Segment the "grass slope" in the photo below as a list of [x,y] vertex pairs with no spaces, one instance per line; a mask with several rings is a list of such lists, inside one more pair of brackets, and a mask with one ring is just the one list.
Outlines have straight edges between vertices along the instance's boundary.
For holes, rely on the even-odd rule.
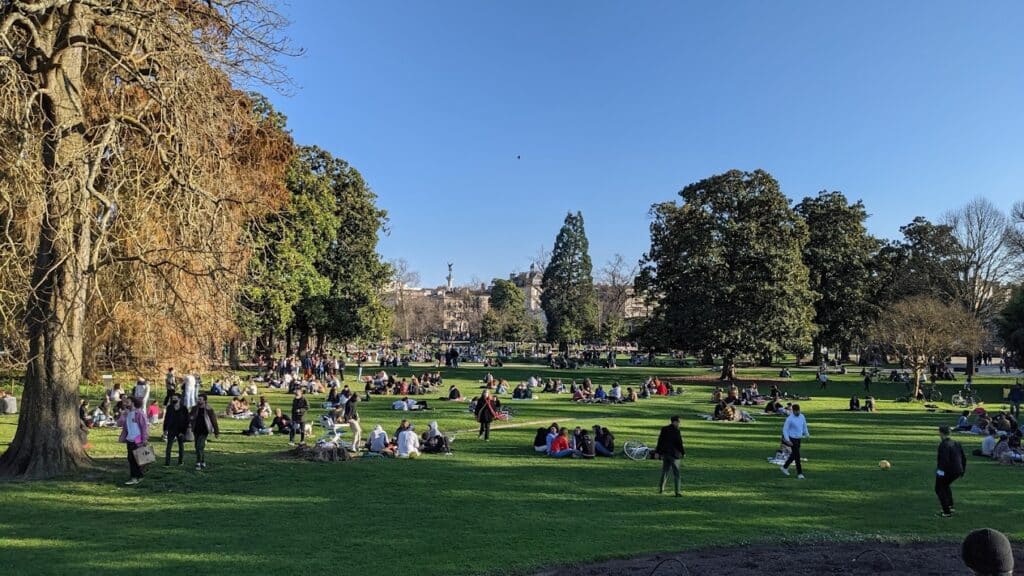
[[[807,481],[786,478],[764,460],[777,448],[782,419],[759,415],[753,424],[710,423],[698,417],[710,411],[711,382],[686,385],[686,395],[618,406],[574,405],[565,395],[515,403],[517,427],[495,431],[489,444],[475,439],[475,423],[463,404],[434,403],[434,411],[409,415],[421,431],[435,418],[444,430],[459,430],[454,457],[426,456],[414,461],[361,461],[337,464],[296,462],[277,456],[287,448],[285,436],[250,438],[238,434],[248,423],[225,419],[221,439],[208,446],[209,471],[197,474],[190,466],[163,468],[161,457],[140,486],[122,487],[128,469],[114,430],[94,430],[90,436],[97,468],[78,477],[48,482],[0,484],[0,562],[5,574],[132,574],[151,569],[163,574],[308,573],[333,570],[369,575],[445,575],[522,573],[542,567],[651,552],[785,540],[889,538],[904,540],[958,539],[971,529],[985,525],[1005,531],[1013,540],[1024,538],[1019,510],[1024,490],[1024,471],[972,459],[966,478],[955,485],[959,514],[949,521],[934,517],[937,505],[932,488],[937,425],[955,422],[955,414],[927,413],[922,406],[894,403],[904,386],[877,382],[873,388],[881,410],[875,414],[844,412],[849,396],[861,389],[858,375],[835,377],[824,395],[819,395],[811,372],[797,372],[783,390],[815,396],[804,404],[812,437],[805,445]],[[607,426],[615,433],[618,448],[626,439],[640,439],[651,445],[671,414],[681,414],[686,448],[683,499],[656,495],[660,463],[624,459],[552,460],[532,453],[533,421]],[[512,365],[495,373],[516,383],[532,374],[636,385],[647,375],[707,377],[703,369],[633,368],[563,372]],[[359,407],[366,433],[378,422],[392,432],[403,415],[388,410],[388,400],[375,398]],[[446,383],[456,382],[465,394],[475,392],[484,368],[445,370]],[[978,383],[993,408],[1006,381],[988,377]],[[16,417],[0,417],[0,443],[14,436]],[[270,404],[287,409],[290,397],[272,392]],[[892,460],[893,470],[884,473],[876,465],[880,459]],[[770,373],[747,369],[742,377],[769,377]],[[962,436],[967,451],[981,440]],[[956,384],[942,390],[948,399]]]

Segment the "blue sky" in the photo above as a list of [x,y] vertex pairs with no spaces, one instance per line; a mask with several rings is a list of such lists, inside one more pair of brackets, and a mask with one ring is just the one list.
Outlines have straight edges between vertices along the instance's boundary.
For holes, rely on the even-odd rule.
[[685,184],[732,168],[769,170],[794,201],[828,188],[866,202],[873,234],[891,238],[917,214],[933,218],[980,195],[1006,208],[1024,195],[1024,2],[834,2],[532,1],[387,1],[294,0],[282,10],[293,22],[288,34],[305,55],[285,62],[295,83],[291,96],[269,95],[287,116],[297,142],[322,146],[360,169],[391,216],[391,232],[379,245],[386,259],[405,258],[427,286],[441,284],[449,261],[455,263],[456,281],[487,280],[525,269],[542,244],[549,249],[567,211],[582,210],[596,270],[616,252],[636,261],[649,246],[648,209],[652,203],[674,199]]

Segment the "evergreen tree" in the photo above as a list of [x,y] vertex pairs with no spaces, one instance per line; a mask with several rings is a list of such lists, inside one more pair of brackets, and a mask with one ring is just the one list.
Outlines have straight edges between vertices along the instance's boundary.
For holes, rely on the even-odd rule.
[[803,260],[808,269],[810,288],[822,297],[815,303],[815,323],[818,328],[813,347],[815,364],[819,361],[822,346],[837,347],[847,355],[853,343],[862,340],[866,335],[868,325],[876,316],[868,300],[870,286],[869,267],[873,255],[880,243],[868,234],[864,225],[867,213],[862,202],[850,203],[841,192],[823,192],[815,197],[807,197],[795,207],[796,212],[805,219],[809,232],[809,240],[803,248]]
[[549,263],[543,271],[541,305],[547,319],[547,337],[550,342],[557,342],[563,350],[569,343],[593,336],[598,329],[598,311],[597,298],[592,275],[592,263],[589,254],[589,244],[585,233],[582,213],[568,214],[556,238]]
[[663,342],[671,347],[723,357],[723,378],[734,378],[734,361],[744,355],[763,358],[807,345],[813,333],[813,305],[816,295],[808,288],[808,271],[801,258],[808,234],[804,221],[793,211],[772,175],[760,170],[750,173],[735,170],[689,185],[680,192],[683,203],[667,202],[652,206],[651,247],[645,257],[636,288],[657,304],[652,320],[661,325],[653,330],[664,334]]
[[997,333],[1007,350],[1011,352],[1014,358],[1018,361],[1024,357],[1024,287],[1018,286],[1013,290],[1009,301],[1001,313],[996,319]]
[[482,317],[482,332],[485,338],[500,340],[519,341],[530,339],[533,331],[532,320],[527,316],[522,292],[511,280],[497,279],[491,289],[489,300],[490,310]]

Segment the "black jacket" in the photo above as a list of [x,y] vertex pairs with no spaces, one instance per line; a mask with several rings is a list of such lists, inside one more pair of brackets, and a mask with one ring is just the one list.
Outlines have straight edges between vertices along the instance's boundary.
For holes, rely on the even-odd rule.
[[219,427],[215,411],[209,406],[203,407],[196,405],[190,412],[189,417],[193,431],[198,436],[208,435],[211,432],[219,436]]
[[176,411],[171,404],[166,411],[163,426],[163,431],[170,437],[174,437],[185,434],[190,423],[189,410],[181,404]]
[[950,479],[960,477],[966,472],[967,460],[961,445],[957,442],[949,438],[945,438],[940,442],[937,453],[937,468],[945,473],[946,477]]
[[685,456],[685,450],[680,430],[669,424],[661,429],[655,451],[664,459],[679,459]]
[[294,398],[292,404],[291,415],[292,421],[300,423],[304,421],[304,416],[309,408],[309,402],[304,396],[300,398]]

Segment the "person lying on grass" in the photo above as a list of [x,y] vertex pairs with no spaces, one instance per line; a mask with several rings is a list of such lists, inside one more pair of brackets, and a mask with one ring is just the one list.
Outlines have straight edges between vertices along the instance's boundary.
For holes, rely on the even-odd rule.
[[721,401],[716,407],[711,420],[718,421],[747,422],[753,421],[753,418],[746,412],[734,406],[729,404],[725,401]]
[[765,404],[764,411],[765,414],[772,415],[789,416],[789,411],[790,403],[783,405],[783,403],[775,399],[771,399]]

